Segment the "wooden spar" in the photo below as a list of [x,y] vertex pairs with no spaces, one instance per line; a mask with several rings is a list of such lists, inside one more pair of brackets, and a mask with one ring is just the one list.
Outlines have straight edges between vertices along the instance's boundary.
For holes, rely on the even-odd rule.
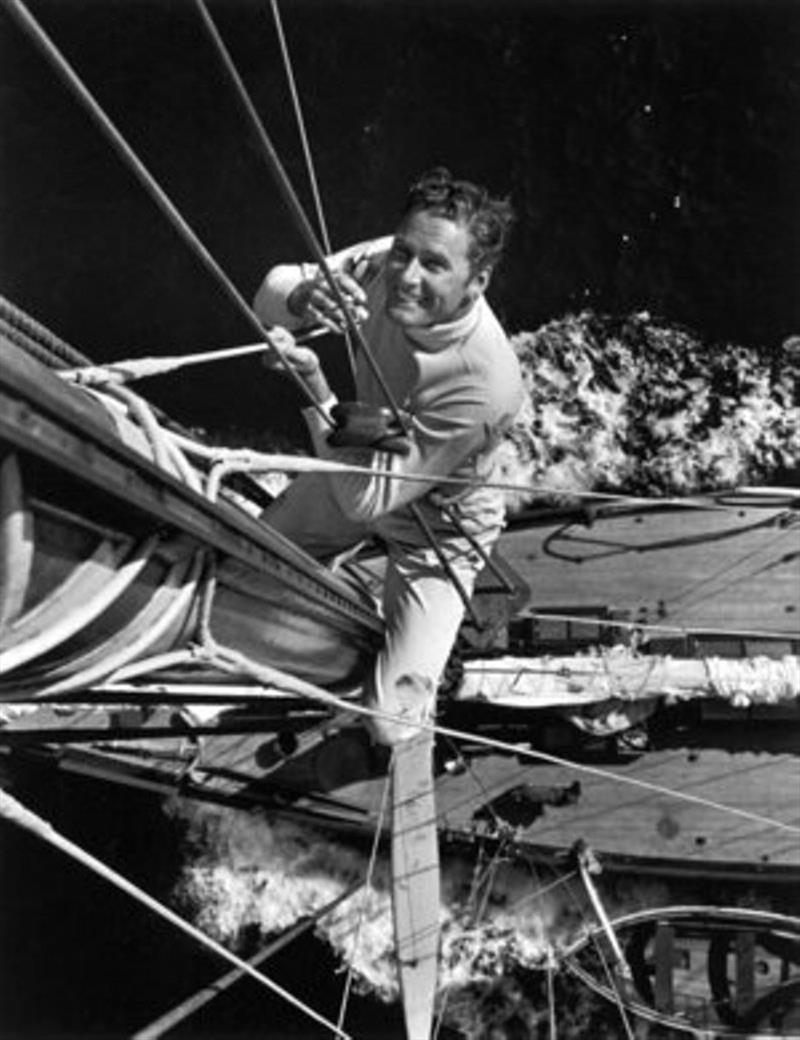
[[457,698],[462,701],[480,701],[503,707],[536,709],[554,707],[578,710],[582,707],[615,701],[619,708],[664,696],[680,700],[705,696],[721,698],[741,706],[760,703],[769,704],[793,701],[800,697],[800,657],[787,654],[780,658],[725,659],[716,657],[684,659],[634,653],[620,647],[608,652],[564,657],[526,657],[512,656],[467,662]]
[[624,974],[626,970],[626,961],[615,932],[606,913],[601,899],[592,879],[592,874],[597,874],[601,872],[601,868],[592,851],[582,842],[574,850],[581,879],[588,894],[596,915],[609,943],[613,956],[612,964],[618,970]]
[[416,735],[395,744],[392,768],[391,816],[392,820],[392,896],[396,949],[406,1028],[408,1040],[428,1040],[432,1027],[437,980],[440,925],[440,875],[432,758],[433,754],[433,733],[422,731]]

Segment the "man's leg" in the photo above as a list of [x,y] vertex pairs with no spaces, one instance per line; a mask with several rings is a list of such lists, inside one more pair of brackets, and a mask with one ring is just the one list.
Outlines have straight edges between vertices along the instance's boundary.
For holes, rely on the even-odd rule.
[[[411,554],[390,556],[384,591],[384,610],[387,629],[384,647],[378,657],[372,682],[367,683],[367,702],[379,710],[417,722],[427,720],[433,713],[436,691],[463,618],[464,608],[460,596],[439,563],[427,551]],[[415,735],[416,728],[375,718],[370,726],[381,743],[392,744]],[[482,561],[472,552],[466,552],[451,561],[467,593],[471,592]]]
[[348,519],[344,516],[331,488],[331,478],[325,474],[305,474],[296,478],[285,492],[263,511],[260,518],[273,528],[314,557],[321,560],[329,560],[364,539],[367,534],[365,526]]

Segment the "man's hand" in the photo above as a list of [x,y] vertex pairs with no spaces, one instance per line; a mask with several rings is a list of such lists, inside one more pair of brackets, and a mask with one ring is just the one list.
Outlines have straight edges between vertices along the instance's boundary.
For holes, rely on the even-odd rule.
[[269,341],[272,346],[267,348],[263,356],[263,364],[269,369],[285,372],[288,367],[294,370],[302,380],[318,403],[323,403],[331,397],[331,391],[316,352],[307,347],[298,345],[293,335],[287,330],[279,326],[274,326],[269,331]]
[[[303,281],[290,293],[287,302],[288,309],[295,316],[302,319],[305,324],[320,324],[339,334],[345,331],[347,327],[345,317],[333,291],[323,273],[319,272],[314,278]],[[333,277],[353,320],[357,323],[363,322],[368,316],[365,292],[354,278],[342,271],[334,271]]]

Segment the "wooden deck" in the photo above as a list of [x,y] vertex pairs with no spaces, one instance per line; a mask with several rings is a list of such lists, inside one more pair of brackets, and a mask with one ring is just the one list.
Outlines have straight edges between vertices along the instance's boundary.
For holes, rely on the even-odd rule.
[[[532,762],[517,756],[490,754],[467,755],[468,768],[458,776],[442,771],[435,784],[439,831],[447,839],[469,843],[482,837],[510,836],[530,851],[551,859],[583,839],[610,865],[665,875],[712,876],[800,882],[800,835],[783,828],[800,827],[800,755],[693,746],[648,751],[630,762],[586,760],[587,769]],[[196,739],[185,737],[127,745],[40,748],[39,754],[65,769],[132,786],[244,806],[258,806],[307,819],[325,827],[369,835],[378,817],[386,760],[370,744],[363,729],[345,718],[299,733],[296,749],[280,748],[278,738],[261,732]],[[625,783],[624,779],[643,781],[665,789],[661,794]],[[712,803],[761,816],[764,822],[723,811]],[[703,804],[681,800],[680,793],[707,801]]]
[[[599,511],[594,517],[563,516],[547,521],[513,524],[500,540],[501,555],[528,587],[522,618],[540,613],[594,612],[599,616],[695,631],[750,634],[742,653],[760,653],[756,633],[763,632],[788,641],[800,641],[800,519],[796,507],[742,504],[733,509],[686,509],[659,507],[638,510]],[[541,642],[556,637],[565,624],[553,621],[549,627],[541,619],[531,633]],[[491,577],[485,574],[483,588],[491,585]]]

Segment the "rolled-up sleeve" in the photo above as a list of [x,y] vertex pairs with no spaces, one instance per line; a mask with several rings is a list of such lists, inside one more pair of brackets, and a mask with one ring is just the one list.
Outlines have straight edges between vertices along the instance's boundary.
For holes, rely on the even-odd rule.
[[291,329],[298,328],[303,322],[289,311],[287,301],[292,291],[304,280],[314,275],[317,267],[306,264],[282,264],[274,267],[268,272],[256,294],[253,305],[256,315],[265,326],[278,325]]

